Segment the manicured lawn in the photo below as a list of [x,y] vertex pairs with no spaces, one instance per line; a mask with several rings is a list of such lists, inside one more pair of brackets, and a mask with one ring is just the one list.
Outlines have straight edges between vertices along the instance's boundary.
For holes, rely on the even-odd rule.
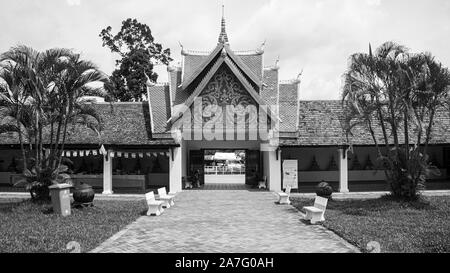
[[127,201],[116,201],[118,200],[98,201],[94,200],[94,207],[79,209],[72,209],[72,215],[66,217],[62,217],[49,212],[50,205],[37,204],[33,203],[29,200],[18,203],[17,201],[0,199],[0,252],[71,252],[66,249],[66,244],[71,241],[76,241],[80,243],[82,253],[91,250],[136,219],[146,210],[145,200]]
[[[333,200],[329,201],[325,215],[326,221],[322,224],[364,251],[368,242],[373,241],[379,242],[381,246],[381,252],[408,252],[421,253],[450,252],[450,197],[423,197],[423,200],[411,203],[393,201],[388,195],[379,199],[367,200]],[[314,200],[299,198],[291,198],[294,206],[301,210],[303,206],[311,206]]]

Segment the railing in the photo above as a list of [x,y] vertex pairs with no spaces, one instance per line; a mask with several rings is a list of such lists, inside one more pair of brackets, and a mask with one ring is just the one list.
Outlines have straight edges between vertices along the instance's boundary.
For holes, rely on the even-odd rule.
[[245,167],[240,167],[220,166],[206,166],[205,165],[204,170],[205,175],[220,175],[239,174],[245,174]]

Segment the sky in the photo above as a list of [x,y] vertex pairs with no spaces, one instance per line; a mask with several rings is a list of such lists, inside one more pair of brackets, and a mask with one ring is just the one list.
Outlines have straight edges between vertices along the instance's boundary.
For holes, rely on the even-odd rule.
[[[171,49],[175,64],[181,60],[179,41],[188,50],[210,51],[215,47],[220,29],[221,7],[224,2],[227,32],[232,50],[252,50],[258,48],[265,40],[264,66],[272,66],[279,56],[280,80],[294,79],[302,69],[300,96],[301,100],[318,100],[339,99],[342,87],[342,76],[347,67],[349,55],[359,52],[367,52],[369,43],[375,48],[386,41],[395,41],[406,46],[413,52],[430,51],[445,66],[450,66],[450,0],[189,0],[31,0],[0,0],[0,53],[15,45],[24,44],[40,50],[56,47],[66,47],[81,53],[83,57],[96,63],[103,72],[110,74],[113,70],[118,56],[103,47],[99,34],[104,27],[111,26],[115,34],[120,28],[121,22],[128,18],[134,18],[150,27],[156,42]],[[159,67],[155,69],[160,75],[158,82],[167,82],[166,67]]]

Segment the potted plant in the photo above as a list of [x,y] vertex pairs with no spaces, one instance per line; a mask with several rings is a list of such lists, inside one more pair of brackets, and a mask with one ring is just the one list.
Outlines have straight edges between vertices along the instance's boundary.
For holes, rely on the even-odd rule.
[[316,192],[317,196],[323,197],[328,199],[332,197],[331,196],[333,192],[333,188],[326,182],[322,180],[317,186],[316,188]]
[[30,170],[26,169],[23,174],[22,178],[13,185],[18,186],[25,184],[26,190],[30,192],[32,199],[40,200],[44,200],[46,201],[50,200],[50,192],[48,187],[52,185],[66,183],[72,185],[72,181],[69,174],[67,173],[69,169],[67,165],[61,164],[55,169],[50,168],[52,167],[40,168],[34,164]]
[[87,184],[83,182],[80,182],[75,188],[73,192],[73,198],[75,202],[81,204],[90,203],[94,200],[95,194],[95,193],[91,185]]

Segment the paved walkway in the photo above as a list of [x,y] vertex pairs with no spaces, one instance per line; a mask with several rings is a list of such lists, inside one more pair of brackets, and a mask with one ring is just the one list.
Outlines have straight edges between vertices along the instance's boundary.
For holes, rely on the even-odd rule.
[[240,190],[193,190],[178,193],[175,206],[164,211],[161,216],[143,216],[93,250],[92,252],[189,252],[199,253],[208,252],[218,253],[251,252],[262,253],[273,252],[277,253],[298,252],[358,252],[358,249],[330,231],[319,225],[309,225],[301,221],[302,216],[296,209],[289,205],[275,205],[276,197],[272,192]]

